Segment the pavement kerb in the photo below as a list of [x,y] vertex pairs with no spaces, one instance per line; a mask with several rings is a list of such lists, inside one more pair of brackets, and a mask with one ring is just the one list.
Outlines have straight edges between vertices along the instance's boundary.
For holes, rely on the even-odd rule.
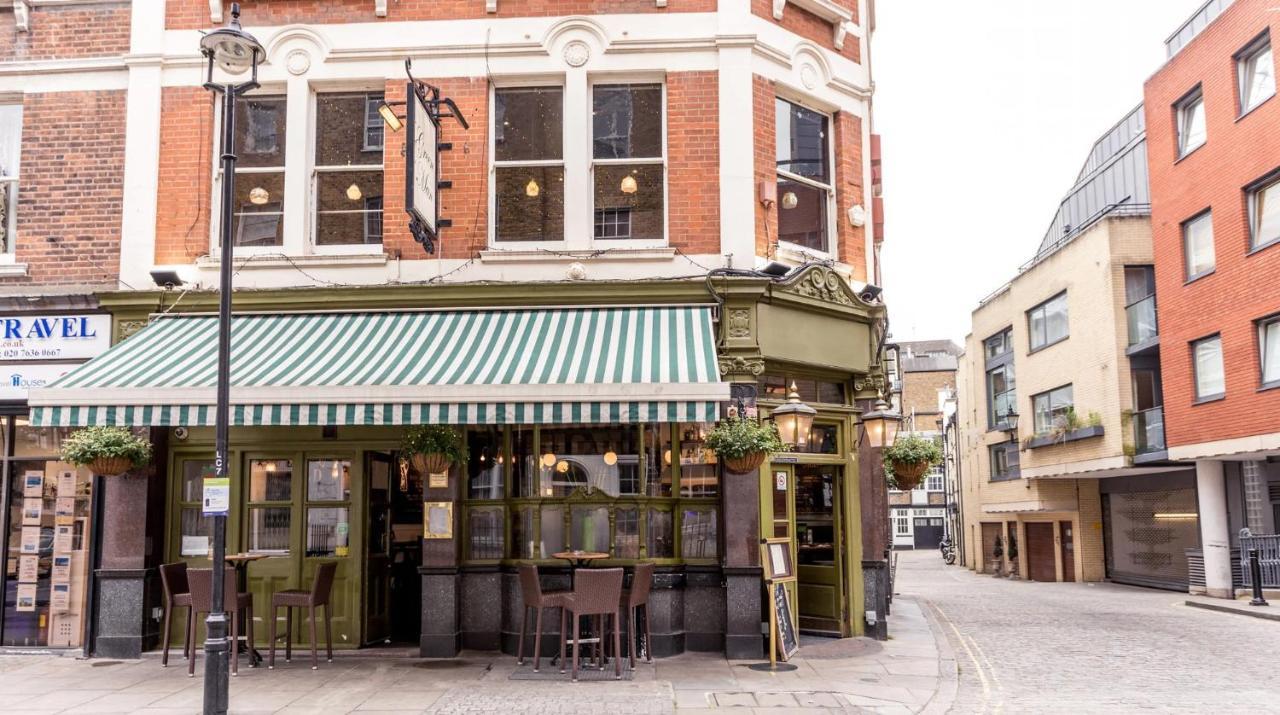
[[928,600],[923,598],[906,596],[897,597],[914,601],[926,618],[938,649],[938,662],[939,682],[934,694],[920,711],[924,715],[942,715],[950,711],[957,697],[959,670],[954,651]]
[[1191,607],[1225,613],[1235,614],[1247,617],[1276,621],[1280,621],[1280,613],[1265,611],[1252,611],[1237,607],[1228,605],[1220,605],[1212,603],[1192,600],[1186,600],[1185,605]]

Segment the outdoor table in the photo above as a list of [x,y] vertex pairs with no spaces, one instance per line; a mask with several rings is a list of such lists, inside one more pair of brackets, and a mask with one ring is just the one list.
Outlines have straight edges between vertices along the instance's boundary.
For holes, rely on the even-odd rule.
[[[570,590],[573,590],[575,581],[574,574],[577,568],[590,567],[592,561],[610,558],[608,553],[575,550],[555,553],[551,555],[557,559],[568,561],[572,567],[570,574],[571,578]],[[600,638],[592,635],[590,624],[590,619],[584,636],[574,645],[590,644],[604,648],[600,643]],[[557,664],[559,656],[557,653],[552,659],[552,665]],[[601,657],[599,668],[604,669],[604,659]],[[567,634],[561,634],[562,639]]]
[[[233,567],[236,575],[236,589],[237,593],[247,592],[247,568],[251,562],[267,558],[267,554],[245,553],[227,554],[223,557],[225,562]],[[251,650],[247,648],[247,631],[243,626],[240,630],[241,634],[238,640],[237,647],[248,652],[251,667],[255,667],[263,661],[262,657],[255,649]],[[237,616],[242,619],[247,617],[242,613]],[[242,626],[247,624],[242,621]]]

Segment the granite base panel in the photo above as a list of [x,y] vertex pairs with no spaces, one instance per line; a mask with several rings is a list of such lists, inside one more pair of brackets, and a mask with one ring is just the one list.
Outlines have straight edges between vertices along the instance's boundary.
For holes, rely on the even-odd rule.
[[97,574],[96,629],[93,651],[99,657],[122,659],[136,659],[141,657],[146,626],[144,622],[145,610],[145,574],[137,570],[115,571],[99,570]]
[[420,639],[420,656],[424,658],[455,658],[462,649],[463,641],[461,633],[437,635],[422,635]]
[[725,653],[727,658],[734,660],[753,660],[765,658],[765,642],[762,634],[753,635],[727,634],[724,639]]

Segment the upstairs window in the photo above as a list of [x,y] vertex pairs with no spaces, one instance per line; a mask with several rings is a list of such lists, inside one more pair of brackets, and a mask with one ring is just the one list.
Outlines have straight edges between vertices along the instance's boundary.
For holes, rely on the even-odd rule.
[[1126,297],[1126,318],[1128,333],[1128,345],[1134,345],[1148,341],[1158,335],[1158,327],[1156,309],[1154,267],[1149,265],[1124,266],[1125,293]]
[[1189,281],[1213,272],[1215,268],[1214,242],[1211,212],[1207,211],[1185,222],[1182,226],[1184,254],[1185,277]]
[[1225,376],[1220,335],[1213,335],[1191,343],[1195,381],[1195,396],[1198,401],[1214,399],[1225,394]]
[[236,247],[278,247],[284,244],[283,227],[285,188],[285,154],[287,111],[286,97],[280,96],[255,96],[240,98],[236,106],[235,147],[238,158],[235,171],[232,236]]
[[1178,158],[1184,157],[1206,142],[1205,111],[1201,89],[1198,87],[1175,105],[1175,109],[1177,124],[1177,136]]
[[1260,352],[1260,364],[1261,382],[1264,387],[1280,386],[1280,315],[1273,315],[1258,322],[1258,336]]
[[777,97],[775,98],[778,234],[778,240],[806,249],[826,252],[832,250],[829,239],[830,203],[834,193],[830,167],[829,116]]
[[1280,172],[1277,172],[1248,190],[1247,195],[1250,226],[1250,249],[1257,249],[1280,241]]
[[996,358],[1012,350],[1012,333],[1011,328],[1003,331],[985,340],[984,345],[985,356],[987,360]]
[[1035,351],[1066,339],[1069,333],[1067,293],[1063,292],[1028,311],[1028,323],[1031,351]]
[[1275,94],[1275,68],[1268,34],[1265,34],[1237,55],[1237,71],[1239,86],[1240,113],[1244,114]]
[[563,138],[564,134],[563,87],[539,87],[497,88],[494,93],[494,127],[495,242],[563,241],[565,212],[564,195],[565,168]]
[[22,128],[22,106],[18,104],[0,105],[0,254],[13,254],[16,234],[16,215],[20,152]]
[[661,241],[665,235],[665,174],[663,114],[663,89],[661,84],[600,84],[592,87],[592,165],[594,220],[594,238],[598,240],[627,239]]
[[[383,159],[381,121],[375,108],[382,100],[382,94],[334,94],[318,94],[316,102],[315,167],[313,188],[316,210],[314,243],[318,246],[336,246],[380,244],[382,239]],[[372,131],[369,116],[370,106],[378,123],[378,132]]]
[[1036,435],[1044,435],[1067,424],[1069,413],[1074,410],[1073,395],[1073,386],[1069,384],[1033,396],[1034,426]]

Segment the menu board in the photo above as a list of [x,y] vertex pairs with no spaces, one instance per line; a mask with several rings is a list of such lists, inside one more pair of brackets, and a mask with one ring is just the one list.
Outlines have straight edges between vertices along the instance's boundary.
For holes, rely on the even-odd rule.
[[777,635],[776,645],[779,657],[784,661],[788,660],[798,652],[799,647],[798,638],[793,626],[793,622],[786,582],[774,582],[772,586],[772,613],[775,623]]

